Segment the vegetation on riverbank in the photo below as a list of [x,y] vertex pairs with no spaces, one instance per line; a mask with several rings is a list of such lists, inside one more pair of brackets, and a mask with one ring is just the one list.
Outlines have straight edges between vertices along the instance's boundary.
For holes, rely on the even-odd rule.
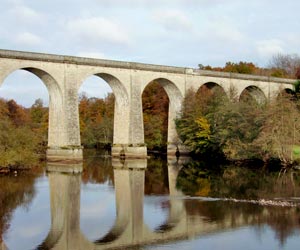
[[6,172],[18,168],[30,168],[38,163],[39,160],[45,155],[47,135],[47,125],[48,113],[47,108],[44,108],[41,100],[37,100],[31,108],[27,109],[24,108],[12,100],[7,101],[0,98],[0,172]]
[[290,166],[299,160],[298,144],[300,146],[300,101],[296,92],[288,94],[284,91],[278,94],[276,99],[264,102],[258,102],[249,95],[246,98],[239,100],[234,89],[231,89],[228,96],[218,88],[212,89],[203,86],[198,92],[189,90],[184,100],[181,116],[176,122],[178,133],[183,143],[190,148],[195,155],[204,155],[208,156],[213,155],[221,155],[230,160],[236,160],[259,159],[265,162],[275,159],[279,159],[284,166]]

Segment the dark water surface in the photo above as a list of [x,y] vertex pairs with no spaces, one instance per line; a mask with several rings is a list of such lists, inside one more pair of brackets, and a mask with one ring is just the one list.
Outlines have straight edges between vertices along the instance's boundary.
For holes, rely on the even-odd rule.
[[[47,164],[50,171],[33,174],[20,174],[9,176],[0,176],[0,250],[59,249],[75,250],[104,249],[229,249],[258,249],[300,249],[300,173],[291,171],[280,175],[274,172],[265,172],[232,166],[212,171],[209,167],[205,167],[193,164],[183,167],[182,161],[176,162],[176,159],[162,160],[141,160],[121,161],[95,155],[85,158],[82,173],[73,174],[57,171],[63,166],[52,164]],[[77,168],[79,164],[68,167]]]

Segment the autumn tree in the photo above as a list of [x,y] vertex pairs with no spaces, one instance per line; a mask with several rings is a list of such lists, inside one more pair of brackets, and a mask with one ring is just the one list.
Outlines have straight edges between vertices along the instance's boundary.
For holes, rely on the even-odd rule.
[[114,102],[114,98],[113,94],[109,94],[104,98],[96,98],[94,97],[90,98],[84,93],[82,93],[79,98],[79,104],[80,126],[81,136],[83,145],[87,147],[95,147],[101,145],[112,144],[113,130]]
[[[29,168],[38,163],[39,159],[41,159],[43,154],[45,157],[47,136],[46,134],[47,129],[47,121],[44,121],[42,117],[46,116],[48,112],[46,108],[41,107],[42,103],[38,100],[31,108],[27,109],[18,104],[13,100],[7,101],[1,98],[0,103],[0,168],[10,169],[15,168]],[[44,115],[37,115],[40,108]],[[41,130],[40,127],[44,127]]]
[[256,67],[253,63],[249,62],[242,62],[242,61],[238,63],[228,62],[227,62],[223,70],[224,72],[228,72],[244,74],[253,74],[255,72],[256,68]]
[[143,116],[145,136],[145,142],[148,149],[153,150],[166,150],[167,140],[168,118],[168,114],[169,100],[167,95],[163,87],[158,83],[154,81],[147,86],[142,95],[143,111]]
[[8,113],[9,118],[13,123],[16,126],[24,126],[24,125],[29,123],[30,119],[29,115],[26,111],[25,108],[19,105],[13,100],[9,100],[7,103]]

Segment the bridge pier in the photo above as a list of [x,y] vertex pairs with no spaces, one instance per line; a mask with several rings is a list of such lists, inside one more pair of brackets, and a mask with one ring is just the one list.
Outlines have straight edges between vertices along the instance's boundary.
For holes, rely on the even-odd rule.
[[57,98],[52,98],[50,93],[49,108],[49,129],[47,157],[49,161],[72,159],[73,160],[82,160],[83,156],[80,135],[78,100],[78,91],[77,87],[78,83],[78,76],[73,72],[76,72],[76,66],[72,65],[63,69],[64,76],[64,81],[65,89],[61,91],[61,100],[57,101]]
[[[64,170],[65,169],[55,165],[49,166],[47,166],[50,191],[51,219],[51,228],[47,236],[41,244],[34,249],[46,249],[61,250],[59,249],[72,250],[86,249],[88,250],[93,249],[93,244],[84,239],[80,229],[80,197],[81,177],[81,173],[73,174],[59,171],[60,168]],[[71,164],[67,169],[72,169],[83,168],[81,166]]]
[[[141,88],[141,84],[136,84],[142,81],[137,77],[132,76],[129,83],[131,89],[130,93],[130,97],[128,103],[117,101],[123,99],[119,98],[116,98],[115,106],[114,135],[114,143],[112,149],[112,157],[138,158],[147,158],[147,148],[144,142],[144,130],[142,104]],[[120,92],[120,94],[117,92],[118,95],[122,95]]]

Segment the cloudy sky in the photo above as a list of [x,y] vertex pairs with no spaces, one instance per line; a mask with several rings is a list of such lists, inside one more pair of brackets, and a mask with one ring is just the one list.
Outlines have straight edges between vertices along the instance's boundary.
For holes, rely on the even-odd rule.
[[[267,66],[272,55],[279,53],[289,54],[300,53],[300,23],[299,19],[300,1],[295,0],[182,0],[32,0],[0,0],[2,11],[0,17],[0,49],[6,49],[41,52],[46,53],[105,58],[109,59],[178,66],[191,67],[196,68],[198,64],[217,66],[224,66],[226,61],[250,61],[260,66]],[[35,99],[40,97],[44,98],[47,92],[41,82],[30,74],[17,72],[7,78],[0,90],[0,96],[7,98],[15,97],[18,101],[27,106]],[[109,88],[99,80],[89,79],[84,86],[84,91],[92,93],[96,87],[101,97]],[[23,91],[19,90],[25,83],[31,91],[27,94]]]

